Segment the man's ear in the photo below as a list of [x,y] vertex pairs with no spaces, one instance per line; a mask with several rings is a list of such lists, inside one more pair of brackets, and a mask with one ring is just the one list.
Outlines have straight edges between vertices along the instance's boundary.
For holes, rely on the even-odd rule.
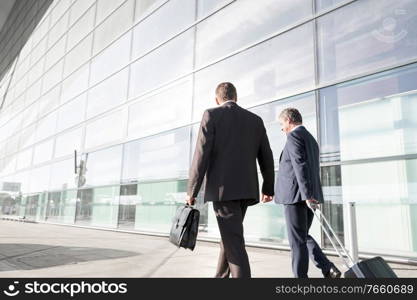
[[216,96],[215,98],[215,102],[216,100],[217,105],[221,105],[220,104],[218,100]]

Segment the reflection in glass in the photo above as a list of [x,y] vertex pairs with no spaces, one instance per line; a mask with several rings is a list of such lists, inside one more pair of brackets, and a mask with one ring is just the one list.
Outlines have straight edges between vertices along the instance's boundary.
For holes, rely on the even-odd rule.
[[190,127],[184,127],[157,135],[137,140],[126,144],[125,147],[125,152],[123,172],[123,180],[127,182],[138,180],[150,180],[174,178],[184,178],[188,175],[189,162],[190,140]]
[[96,84],[121,68],[126,65],[129,61],[130,48],[131,38],[131,32],[129,31],[112,44],[107,48],[94,57],[91,63],[91,67],[90,86]]
[[417,92],[417,83],[415,79],[417,75],[417,64],[383,73],[320,90],[321,124],[321,144],[322,160],[326,161],[339,160],[349,160],[411,154],[417,153]]
[[172,220],[178,207],[184,204],[184,200],[186,195],[186,180],[179,181],[170,181],[158,182],[138,183],[138,204],[136,208],[135,227],[136,230],[152,232],[156,232],[169,233]]
[[125,134],[126,112],[123,110],[119,110],[93,121],[86,126],[85,148],[90,148],[105,144],[122,138]]
[[263,43],[196,73],[195,82],[195,99],[193,115],[193,121],[199,121],[204,110],[209,107],[215,106],[214,97],[216,87],[220,82],[229,81],[237,87],[238,100],[241,106],[246,107],[261,101],[271,100],[295,93],[300,90],[312,88],[314,84],[313,34],[311,22],[301,26]]
[[[311,0],[280,0],[282,1],[270,0],[257,1],[249,0],[240,0],[233,3],[197,25],[196,50],[196,65],[201,66],[239,49],[259,41],[280,30],[287,26],[312,15],[312,7]],[[199,8],[207,10],[206,4],[212,6],[212,1],[199,1]],[[262,21],[259,20],[262,15]]]
[[88,96],[87,115],[87,119],[99,114],[112,108],[119,105],[125,101],[127,96],[128,72],[128,67],[119,72],[101,83],[90,90]]
[[185,79],[174,83],[174,84],[140,100],[129,107],[129,116],[128,133],[129,137],[143,137],[166,130],[179,127],[189,123],[191,119],[192,95],[192,82],[190,76]]
[[85,186],[93,186],[111,184],[118,184],[120,181],[121,168],[122,160],[122,146],[118,145],[106,149],[90,153],[87,154],[89,156],[82,158],[86,160],[86,170],[85,174],[86,178],[86,182]]
[[58,162],[51,165],[51,178],[49,186],[49,190],[64,190],[76,187],[75,186],[75,181],[74,164],[74,160],[75,159],[71,158],[66,160]]
[[[134,5],[135,0],[127,0],[127,1],[110,14],[111,15],[95,28],[94,37],[94,42],[93,55],[97,54],[101,50],[106,47],[131,26],[133,21]],[[99,3],[111,3],[112,6],[115,1],[102,1]],[[97,7],[100,8],[100,5]]]
[[107,186],[105,187],[100,187],[92,189],[84,189],[80,191],[81,198],[77,199],[76,216],[76,224],[104,227],[116,228],[118,219],[119,191],[119,186]]
[[193,49],[194,29],[190,29],[144,57],[140,59],[131,65],[131,72],[129,98],[141,95],[145,92],[153,89],[164,83],[177,78],[182,75],[184,75],[192,70],[193,62]]
[[313,92],[305,94],[280,100],[270,103],[254,107],[249,110],[262,118],[267,131],[269,141],[274,157],[274,165],[276,169],[278,168],[280,155],[286,143],[286,135],[281,130],[278,117],[282,110],[289,107],[293,107],[298,109],[302,115],[303,119],[303,123],[307,130],[315,137],[317,137],[316,122],[316,112],[315,97]]
[[187,27],[189,25],[193,23],[195,15],[195,1],[170,0],[148,17],[141,21],[133,30],[133,59],[139,57]]
[[124,229],[134,229],[135,224],[136,208],[138,204],[137,184],[132,184],[130,185],[124,185],[120,186],[120,199],[119,208],[118,215],[119,213],[118,220],[118,227]]
[[393,255],[416,256],[417,251],[417,159],[411,159],[359,164],[341,165],[343,202],[356,202],[356,213],[359,251],[393,254]]
[[[341,168],[340,164],[333,166],[321,167],[321,180],[323,192],[324,199],[324,203],[322,206],[322,210],[327,219],[336,233],[338,237],[342,242],[345,240],[344,233],[344,227],[343,220],[344,222],[343,209],[343,202],[342,187]],[[323,233],[324,243],[327,247],[332,248],[332,246],[330,242],[325,234]]]
[[47,201],[46,216],[45,221],[54,222],[56,222],[60,221],[61,205],[61,192],[50,192],[47,197]]
[[400,0],[396,1],[384,0],[377,1],[369,0],[356,1],[321,17],[318,19],[319,57],[319,69],[321,82],[330,82],[358,74],[375,70],[383,67],[401,63],[417,56],[417,12],[414,0]]

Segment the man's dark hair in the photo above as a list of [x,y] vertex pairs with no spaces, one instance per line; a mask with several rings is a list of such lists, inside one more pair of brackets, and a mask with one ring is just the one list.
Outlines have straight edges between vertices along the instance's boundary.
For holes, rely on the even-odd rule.
[[228,82],[223,82],[219,84],[216,89],[216,96],[219,100],[223,101],[232,100],[237,100],[237,92],[235,87],[232,83]]
[[293,108],[286,108],[280,113],[279,118],[285,117],[289,119],[290,123],[297,124],[302,124],[302,117],[300,113],[297,109]]

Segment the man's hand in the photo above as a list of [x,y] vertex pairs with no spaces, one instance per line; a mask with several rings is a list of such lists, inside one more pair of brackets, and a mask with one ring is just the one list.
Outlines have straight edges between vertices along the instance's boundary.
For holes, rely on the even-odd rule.
[[311,199],[307,199],[306,201],[307,205],[313,209],[319,208],[318,207],[319,203],[316,199],[312,198]]
[[266,195],[262,194],[261,198],[261,202],[264,203],[266,203],[272,201],[273,197],[273,196]]
[[186,203],[189,205],[194,205],[195,203],[196,198],[192,197],[188,195],[186,197]]

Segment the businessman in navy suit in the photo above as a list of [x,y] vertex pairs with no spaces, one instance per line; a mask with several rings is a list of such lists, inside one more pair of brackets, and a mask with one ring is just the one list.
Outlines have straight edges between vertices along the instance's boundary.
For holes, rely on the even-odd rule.
[[341,273],[332,262],[330,262],[314,239],[308,232],[313,220],[314,215],[308,206],[307,203],[314,208],[319,204],[324,202],[322,189],[320,181],[319,147],[315,139],[302,124],[302,117],[298,110],[294,108],[287,108],[281,112],[279,119],[281,130],[287,134],[287,140],[280,157],[279,167],[276,185],[275,198],[275,202],[284,205],[284,210],[286,221],[288,238],[291,249],[293,275],[298,278],[307,278],[309,258],[310,257],[316,266],[321,269],[324,277],[335,278],[340,277]]

